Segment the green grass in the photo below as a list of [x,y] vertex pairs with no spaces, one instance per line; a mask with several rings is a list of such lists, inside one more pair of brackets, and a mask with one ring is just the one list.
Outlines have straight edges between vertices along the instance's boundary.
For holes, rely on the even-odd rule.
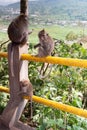
[[[83,34],[83,28],[81,27],[77,27],[67,26],[63,27],[65,26],[54,25],[50,25],[52,26],[42,26],[32,27],[34,26],[30,27],[34,29],[34,32],[31,34],[29,40],[30,38],[30,43],[34,44],[38,42],[38,37],[37,36],[39,31],[44,28],[45,30],[46,28],[46,30],[49,34],[51,36],[54,38],[59,38],[57,39],[65,40],[66,35],[71,31],[72,31],[76,34],[80,36]],[[86,36],[87,34],[87,28],[85,28],[84,33]]]
[[[39,25],[31,26],[31,24],[29,29],[31,29],[29,30],[34,29],[33,33],[29,36],[29,42],[33,45],[39,42],[38,39],[38,32],[42,29],[44,28],[49,34],[51,36],[54,38],[61,39],[61,40],[65,40],[66,35],[71,31],[72,31],[76,34],[80,36],[81,35],[83,34],[83,29],[84,28],[80,27],[65,26],[64,28],[64,26],[54,25],[47,26]],[[8,36],[7,36],[6,32],[2,32],[2,30],[1,28],[0,35],[0,42],[4,42],[4,41],[8,40]],[[87,29],[86,27],[84,31],[85,35],[87,35]],[[6,28],[6,23],[5,26]]]
[[0,32],[0,45],[1,43],[2,42],[6,42],[4,41],[8,40],[8,37],[6,33],[4,32]]

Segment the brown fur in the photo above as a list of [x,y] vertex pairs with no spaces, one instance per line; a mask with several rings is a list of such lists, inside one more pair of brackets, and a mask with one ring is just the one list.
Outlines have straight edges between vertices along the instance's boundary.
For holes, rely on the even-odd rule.
[[7,30],[9,38],[10,39],[12,43],[19,44],[25,44],[27,42],[28,36],[28,17],[26,15],[22,14],[20,15],[11,22],[8,28],[8,32]]
[[49,33],[48,35],[44,29],[42,30],[38,33],[39,43],[40,44],[35,45],[35,48],[39,47],[38,48],[38,55],[37,56],[41,57],[45,57],[49,55],[51,55],[52,52],[54,48],[54,43],[53,39],[49,36]]
[[[31,107],[31,114],[30,112],[31,116],[31,119],[33,114],[32,109],[32,101],[33,91],[33,87],[30,81],[28,80],[23,80],[21,81],[20,82],[20,88],[21,90],[19,94],[21,94],[23,96],[29,96],[30,97]],[[24,90],[24,88],[25,88],[25,89]]]
[[11,65],[12,63],[11,72],[12,76],[14,77],[13,62],[13,56],[14,52],[13,45],[22,45],[26,44],[26,43],[28,39],[28,33],[29,35],[28,26],[28,18],[25,14],[21,14],[11,22],[8,28],[8,31],[7,29],[9,39],[11,40],[12,45],[11,49],[12,47],[11,58]]
[[[23,80],[21,81],[20,82],[20,86],[21,90],[23,93],[31,98],[32,98],[33,94],[33,87],[30,81],[28,80]],[[23,92],[23,88],[26,87],[26,92]]]
[[[42,30],[38,33],[39,43],[34,46],[34,48],[38,48],[38,52],[37,56],[40,57],[45,57],[51,55],[51,54],[54,49],[54,42],[52,38],[50,37],[48,33],[46,33],[46,32],[44,29]],[[52,69],[52,67],[50,67],[50,71],[46,76],[45,74],[47,70],[47,69],[49,66],[49,64],[46,64],[44,62],[40,70],[40,76],[42,79],[48,77]]]

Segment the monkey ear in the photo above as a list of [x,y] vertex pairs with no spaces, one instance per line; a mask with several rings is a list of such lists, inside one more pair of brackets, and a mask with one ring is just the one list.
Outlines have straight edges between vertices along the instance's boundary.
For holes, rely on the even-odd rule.
[[45,33],[45,29],[43,29],[42,32]]

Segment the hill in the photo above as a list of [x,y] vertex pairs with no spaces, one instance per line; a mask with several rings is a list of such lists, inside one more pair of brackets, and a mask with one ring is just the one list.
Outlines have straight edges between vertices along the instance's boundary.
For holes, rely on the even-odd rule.
[[[29,1],[29,13],[32,15],[38,15],[42,17],[46,16],[44,17],[46,18],[50,18],[54,19],[53,18],[61,20],[87,20],[87,0],[39,0],[37,1]],[[15,9],[19,9],[20,5],[19,7],[19,3],[13,3],[15,4],[11,4],[5,7],[8,8],[13,8],[15,11]]]
[[30,9],[30,12],[31,14],[37,12],[38,12],[42,15],[49,15],[47,16],[52,15],[54,16],[55,14],[57,17],[55,18],[66,20],[66,19],[73,20],[87,20],[87,0],[39,0],[41,1],[34,2],[30,2],[30,7],[29,5]]

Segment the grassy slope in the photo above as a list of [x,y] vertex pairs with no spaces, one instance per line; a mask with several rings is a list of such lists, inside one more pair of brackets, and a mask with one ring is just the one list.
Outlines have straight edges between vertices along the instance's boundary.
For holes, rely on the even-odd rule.
[[[46,27],[42,26],[34,27],[34,31],[32,35],[30,37],[30,42],[33,44],[37,42],[38,42],[38,38],[37,37],[38,31],[39,31],[44,28],[45,28],[48,33],[54,38],[62,39],[65,40],[66,35],[71,31],[72,31],[76,34],[81,35],[83,32],[83,28],[79,27],[74,27],[66,26],[66,27],[55,25],[51,25],[53,26],[44,26]],[[87,34],[87,28],[85,28],[85,34]],[[32,26],[31,28],[33,28]]]
[[[33,29],[34,29],[33,33],[29,36],[29,42],[33,44],[39,43],[38,42],[38,37],[37,36],[39,31],[44,28],[45,30],[46,28],[46,30],[49,34],[51,36],[54,38],[62,39],[65,40],[65,36],[71,31],[72,31],[77,34],[80,35],[83,33],[83,28],[81,27],[74,27],[68,26],[62,27],[64,26],[55,25],[45,26],[40,25],[36,26],[32,26],[31,25],[30,30]],[[4,25],[3,25],[1,26],[0,27],[0,31],[1,29],[0,34],[0,42],[6,41],[8,38],[7,34],[5,33],[7,32],[3,32],[1,27],[4,27]],[[87,28],[85,28],[85,34],[87,34]],[[6,29],[6,24],[5,26]]]

